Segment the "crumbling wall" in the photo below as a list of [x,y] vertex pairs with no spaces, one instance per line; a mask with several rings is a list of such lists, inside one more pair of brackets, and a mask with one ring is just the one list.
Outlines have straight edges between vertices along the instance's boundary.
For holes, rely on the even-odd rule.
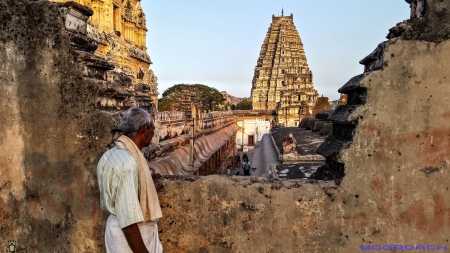
[[384,55],[384,69],[373,72],[364,78],[360,85],[367,88],[367,103],[349,116],[358,120],[354,138],[350,148],[342,152],[342,159],[345,163],[346,176],[341,185],[343,189],[358,197],[354,206],[338,202],[342,209],[342,233],[349,236],[349,245],[366,243],[388,244],[401,243],[446,245],[450,239],[450,203],[449,192],[450,146],[450,61],[450,40],[438,43],[429,41],[407,41],[400,39],[395,39],[388,42]]
[[273,253],[288,252],[334,252],[343,241],[340,234],[336,232],[333,221],[339,214],[334,201],[334,197],[338,192],[333,182],[309,182],[298,180],[284,180],[242,177],[210,176],[202,178],[184,178],[166,179],[164,190],[159,195],[164,217],[159,222],[160,237],[166,252],[269,252]]
[[99,207],[98,190],[96,183],[96,164],[110,137],[109,131],[113,124],[112,119],[96,110],[94,105],[99,89],[91,82],[83,78],[82,68],[69,51],[70,42],[64,28],[64,24],[56,4],[46,1],[17,1],[0,1],[0,76],[0,127],[0,247],[6,246],[8,240],[16,240],[19,252],[86,252],[99,251],[103,244],[102,223],[106,218]]

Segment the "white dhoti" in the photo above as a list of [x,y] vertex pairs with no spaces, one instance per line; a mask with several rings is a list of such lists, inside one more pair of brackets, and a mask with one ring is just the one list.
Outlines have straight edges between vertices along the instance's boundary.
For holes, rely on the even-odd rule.
[[[123,232],[119,225],[118,219],[115,215],[111,214],[108,219],[107,222],[105,234],[106,253],[132,253],[132,250],[130,248]],[[162,253],[163,251],[162,245],[160,239],[159,241],[157,222],[155,221],[149,221],[145,222],[137,223],[144,243],[147,249],[151,253]]]

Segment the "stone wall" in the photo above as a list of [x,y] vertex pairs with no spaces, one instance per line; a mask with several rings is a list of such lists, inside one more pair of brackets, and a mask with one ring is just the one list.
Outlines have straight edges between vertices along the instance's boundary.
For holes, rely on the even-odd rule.
[[341,187],[358,197],[354,206],[343,204],[342,232],[349,236],[349,244],[357,244],[363,241],[382,244],[395,242],[433,244],[448,244],[450,228],[449,170],[450,166],[450,94],[449,86],[450,71],[450,41],[438,43],[423,41],[406,41],[398,39],[389,42],[386,48],[384,60],[385,65],[383,70],[373,72],[364,78],[360,85],[367,88],[367,103],[349,116],[359,121],[352,144],[349,149],[342,151],[342,159],[345,163],[346,175]]
[[159,223],[160,237],[166,252],[269,252],[273,253],[288,252],[333,252],[342,242],[341,236],[336,232],[333,220],[338,214],[333,197],[337,191],[333,183],[327,182],[313,183],[302,181],[273,180],[245,177],[210,176],[201,178],[188,178],[166,179],[164,191],[160,195],[162,209],[164,216]]
[[70,41],[57,5],[47,1],[18,1],[0,1],[0,45],[0,114],[0,226],[0,244],[3,250],[9,240],[16,240],[20,252],[84,252],[101,251],[103,243],[102,227],[107,216],[100,209],[98,199],[99,195],[96,180],[96,163],[111,137],[110,130],[113,124],[112,118],[97,110],[94,106],[99,92],[99,87],[83,77],[83,67],[69,50]]

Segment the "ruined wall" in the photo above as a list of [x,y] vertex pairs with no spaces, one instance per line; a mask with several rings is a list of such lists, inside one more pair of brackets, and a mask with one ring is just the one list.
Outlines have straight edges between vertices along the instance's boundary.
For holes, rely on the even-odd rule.
[[183,179],[165,180],[165,189],[160,195],[160,202],[164,216],[159,223],[160,238],[166,252],[269,252],[273,253],[288,252],[334,252],[341,239],[338,234],[333,232],[334,199],[328,197],[337,191],[332,183],[310,183],[303,181],[272,180],[244,177],[209,176],[196,180]]
[[341,204],[343,216],[341,221],[343,232],[348,235],[350,244],[369,242],[383,244],[397,242],[431,244],[448,244],[450,229],[449,169],[450,165],[450,92],[449,88],[450,72],[450,40],[439,43],[423,41],[407,41],[394,38],[386,47],[383,70],[373,72],[364,78],[360,85],[367,88],[367,104],[361,107],[350,117],[359,119],[353,142],[348,150],[344,150],[342,158],[346,167],[346,176],[342,184],[342,188],[360,197],[355,201],[355,206]]
[[109,131],[113,123],[111,118],[95,110],[94,106],[99,88],[82,77],[82,68],[69,51],[70,44],[59,10],[54,3],[46,1],[18,1],[0,1],[0,79],[0,218],[0,246],[4,249],[8,240],[16,240],[19,252],[89,252],[100,251],[103,244],[102,222],[107,218],[99,208],[98,191],[96,180],[96,163],[111,137]]

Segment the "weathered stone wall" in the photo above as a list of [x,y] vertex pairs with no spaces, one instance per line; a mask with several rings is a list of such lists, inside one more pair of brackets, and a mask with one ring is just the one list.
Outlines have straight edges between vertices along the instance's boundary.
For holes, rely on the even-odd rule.
[[328,196],[334,195],[338,191],[332,182],[312,183],[304,181],[271,180],[252,178],[217,176],[208,176],[195,181],[185,179],[165,180],[165,187],[160,196],[164,217],[159,223],[160,236],[166,252],[271,252],[275,253],[284,252],[334,252],[341,243],[340,235],[335,232],[333,220],[337,214],[334,199]]
[[96,168],[95,164],[111,137],[109,132],[113,123],[111,118],[95,110],[94,105],[98,92],[98,88],[83,78],[82,69],[69,52],[70,43],[59,10],[54,3],[46,1],[18,1],[0,1],[0,77],[0,216],[0,244],[3,250],[9,240],[16,240],[20,252],[89,252],[100,251],[103,244],[102,227],[107,216],[99,209],[98,190],[96,182]]
[[344,150],[342,158],[346,168],[346,177],[340,186],[351,195],[359,196],[352,205],[338,201],[343,213],[341,220],[343,234],[348,235],[348,245],[355,245],[361,243],[396,243],[449,244],[450,226],[449,170],[450,166],[450,91],[449,87],[450,77],[450,40],[439,43],[422,41],[407,41],[393,39],[386,47],[383,70],[373,72],[364,78],[360,85],[367,88],[367,103],[349,117],[360,119],[350,149]]

